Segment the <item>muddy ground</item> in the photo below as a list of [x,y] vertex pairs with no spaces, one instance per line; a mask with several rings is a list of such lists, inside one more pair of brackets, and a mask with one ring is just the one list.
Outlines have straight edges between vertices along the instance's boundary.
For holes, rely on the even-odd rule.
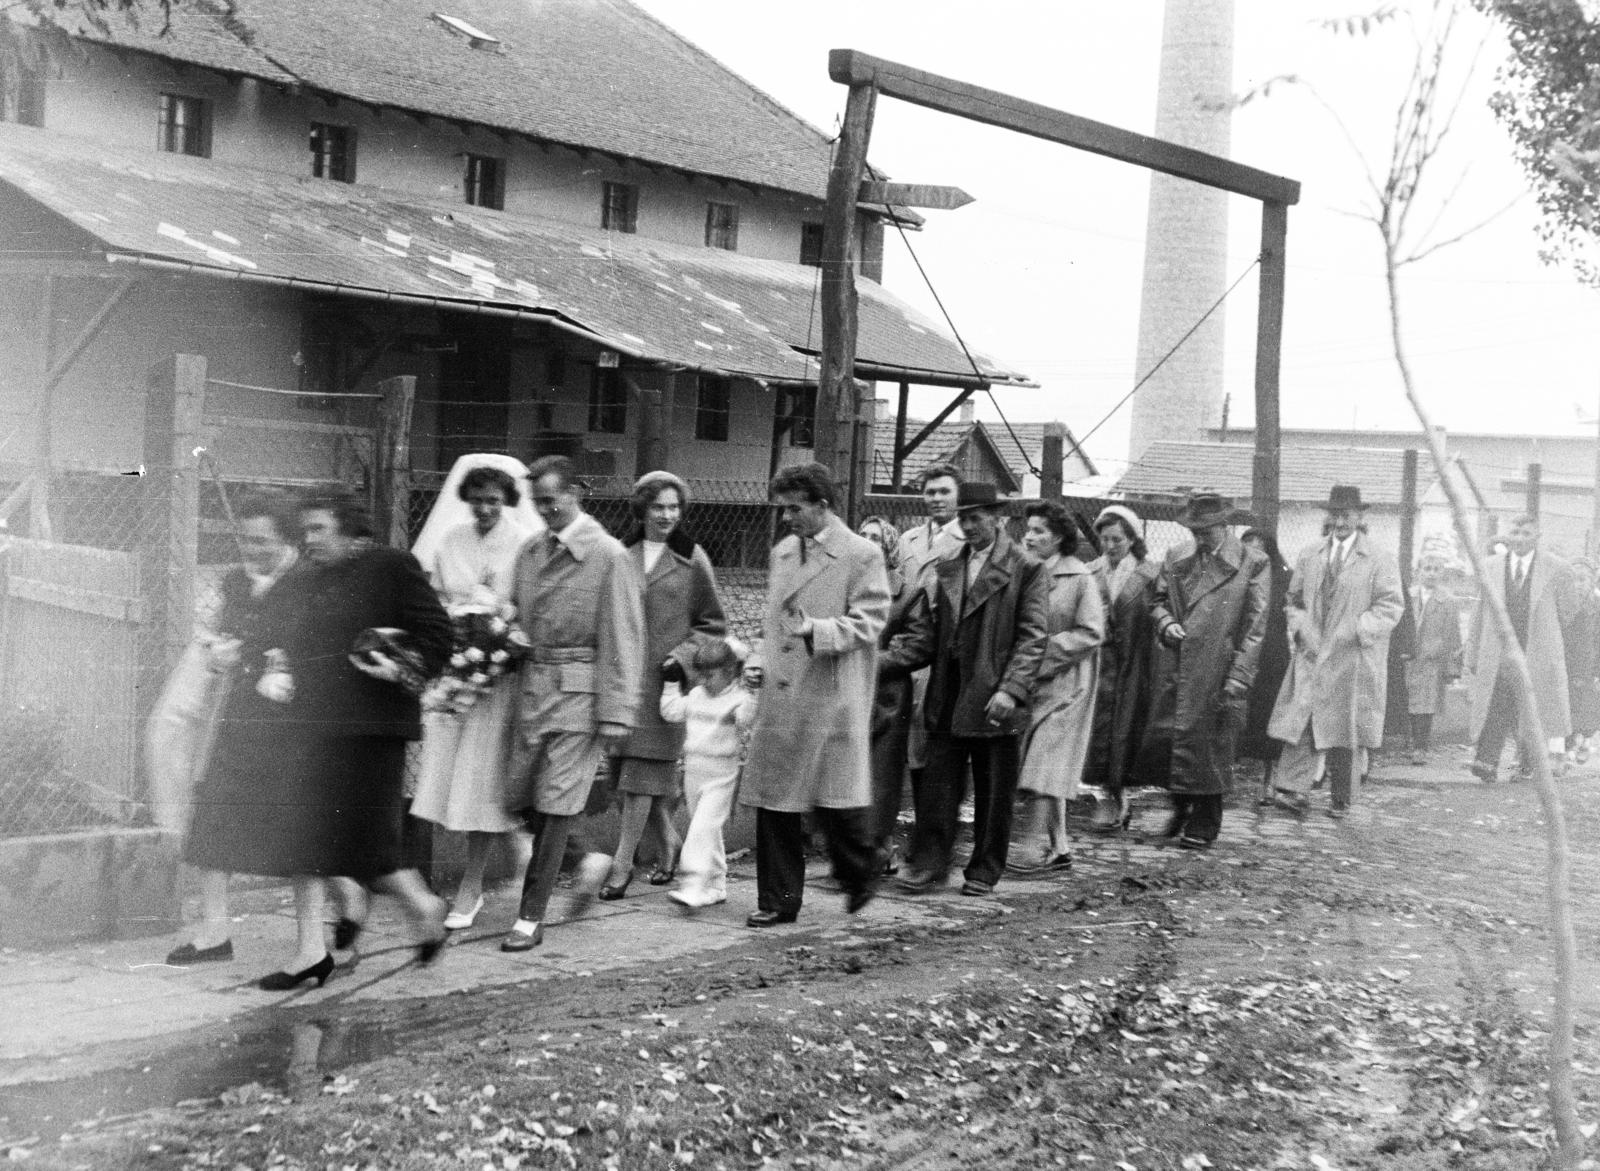
[[[1155,844],[1162,811],[1149,801],[1130,835],[1086,843],[1075,869],[1046,883],[1016,884],[985,901],[942,892],[931,924],[875,924],[871,908],[844,933],[782,928],[682,960],[426,1000],[272,1013],[296,1052],[283,1071],[171,1108],[119,1118],[90,1117],[8,1138],[10,1157],[45,1168],[750,1168],[1263,1168],[1539,1168],[1552,1142],[1543,1087],[1550,989],[1538,804],[1526,786],[1438,784],[1394,768],[1345,823],[1234,807],[1217,849],[1197,856]],[[1566,781],[1582,976],[1577,985],[1580,1122],[1600,1122],[1600,1060],[1594,1030],[1600,1008],[1600,775]]]

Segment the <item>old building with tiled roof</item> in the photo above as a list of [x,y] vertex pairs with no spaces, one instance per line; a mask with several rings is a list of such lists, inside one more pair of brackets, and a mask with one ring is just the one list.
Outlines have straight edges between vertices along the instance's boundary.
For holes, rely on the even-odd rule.
[[[208,448],[226,479],[304,481],[365,474],[360,436],[306,427],[365,427],[376,385],[395,376],[415,379],[409,459],[424,479],[465,451],[578,449],[597,474],[630,480],[640,460],[670,461],[690,477],[757,501],[772,468],[805,452],[821,342],[815,304],[829,145],[825,135],[627,0],[340,0],[238,0],[224,19],[218,6],[177,1],[167,26],[156,8],[65,25],[66,36],[36,34],[24,7],[4,10],[8,38],[44,51],[21,53],[0,124],[0,206],[16,280],[0,291],[0,330],[16,352],[39,354],[93,322],[97,330],[40,405],[19,370],[0,371],[0,468],[35,462],[46,439],[78,465],[111,473],[142,462],[143,369],[178,352],[205,359],[207,413],[222,419]],[[976,370],[949,336],[881,286],[881,207],[858,210],[861,322],[856,368],[861,377],[962,386],[1023,381],[1022,376],[979,354]],[[130,280],[137,291],[97,319],[111,291]],[[56,317],[43,332],[37,308],[48,300]]]

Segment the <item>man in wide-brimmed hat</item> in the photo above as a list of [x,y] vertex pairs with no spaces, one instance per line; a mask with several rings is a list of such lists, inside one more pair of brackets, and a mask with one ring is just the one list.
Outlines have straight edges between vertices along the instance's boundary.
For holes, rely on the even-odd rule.
[[1001,502],[992,484],[963,483],[957,499],[957,517],[966,541],[959,554],[937,562],[924,605],[881,660],[881,671],[893,674],[931,666],[923,716],[928,733],[927,767],[914,796],[916,818],[909,864],[899,881],[901,888],[915,894],[942,885],[950,868],[968,767],[972,771],[975,809],[973,850],[964,872],[963,895],[987,896],[1005,869],[1020,760],[1020,738],[1047,637],[1049,580],[1041,563],[1021,549],[1005,531]]
[[1193,532],[1194,546],[1168,551],[1153,591],[1152,613],[1159,641],[1150,716],[1133,773],[1143,781],[1164,785],[1171,793],[1174,812],[1166,834],[1184,848],[1207,850],[1221,831],[1224,796],[1231,785],[1235,743],[1243,723],[1264,632],[1271,570],[1265,554],[1246,548],[1230,530],[1233,502],[1214,491],[1191,492],[1178,521]]
[[1325,538],[1303,550],[1297,560],[1287,599],[1291,658],[1268,729],[1269,736],[1287,743],[1273,778],[1275,802],[1296,815],[1305,814],[1310,788],[1325,765],[1331,796],[1330,816],[1343,817],[1356,795],[1367,752],[1381,745],[1385,719],[1390,634],[1404,613],[1404,597],[1396,558],[1370,541],[1363,523],[1365,505],[1357,486],[1334,484],[1326,504]]

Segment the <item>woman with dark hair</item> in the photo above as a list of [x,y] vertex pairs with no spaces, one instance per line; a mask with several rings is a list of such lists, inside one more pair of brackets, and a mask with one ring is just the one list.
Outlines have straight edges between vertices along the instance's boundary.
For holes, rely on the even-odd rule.
[[168,954],[167,963],[182,966],[233,959],[227,885],[230,873],[278,875],[284,873],[270,837],[261,833],[259,811],[283,805],[292,780],[282,765],[283,708],[256,692],[256,683],[268,666],[268,650],[280,645],[291,616],[283,609],[280,585],[298,561],[299,514],[296,501],[285,493],[262,491],[242,498],[235,507],[236,533],[242,562],[221,580],[221,607],[207,646],[210,671],[231,676],[204,776],[193,793],[193,815],[184,840],[183,860],[200,871],[202,921],[193,938]]
[[1028,728],[1023,738],[1018,790],[1032,798],[1014,861],[1007,869],[1024,874],[1071,866],[1065,822],[1066,803],[1076,796],[1089,747],[1096,694],[1099,650],[1105,635],[1106,611],[1097,579],[1075,553],[1079,532],[1066,508],[1052,500],[1027,505],[1024,544],[1029,552],[1044,562],[1050,585],[1047,644],[1035,681]]
[[[294,876],[299,942],[292,961],[260,982],[268,990],[289,990],[310,979],[323,984],[335,966],[322,934],[323,879],[338,875],[397,896],[410,918],[421,962],[430,962],[444,942],[445,902],[432,894],[416,870],[401,869],[402,783],[407,742],[421,737],[418,691],[444,665],[451,646],[451,623],[412,554],[373,544],[370,513],[352,492],[336,491],[310,496],[300,506],[307,568],[296,574],[284,600],[296,614],[281,648],[281,670],[269,672],[261,684],[268,697],[287,706],[282,723],[293,735],[294,803],[277,811],[270,828],[281,842],[283,872]],[[361,925],[352,918],[335,943],[352,944]]]
[[1271,575],[1265,631],[1256,674],[1248,702],[1245,723],[1238,743],[1237,754],[1263,761],[1262,804],[1271,804],[1272,787],[1271,778],[1283,744],[1267,735],[1267,728],[1290,658],[1286,606],[1287,594],[1292,574],[1273,535],[1251,527],[1240,536],[1242,544],[1267,555]]
[[1082,782],[1101,791],[1090,827],[1097,832],[1111,832],[1128,825],[1134,762],[1151,703],[1152,657],[1157,635],[1151,613],[1151,594],[1160,566],[1148,558],[1141,519],[1126,506],[1112,505],[1102,510],[1093,524],[1103,555],[1088,566],[1098,576],[1108,615],[1106,638],[1102,647],[1091,747]]
[[[870,748],[873,789],[873,832],[886,875],[898,871],[893,852],[893,838],[902,804],[908,759],[909,737],[912,725],[913,689],[909,675],[878,676],[871,718]],[[894,637],[904,631],[920,595],[914,583],[907,580],[900,567],[900,532],[886,517],[874,515],[862,519],[857,533],[882,548],[889,580],[890,602],[889,617],[879,637],[879,647],[886,650]]]
[[[642,581],[646,642],[644,695],[658,698],[665,682],[689,678],[697,645],[726,634],[726,623],[709,557],[680,527],[689,496],[685,482],[668,471],[653,471],[638,479],[630,497],[635,526],[623,541]],[[663,720],[657,704],[644,703],[624,752],[613,761],[622,807],[619,839],[609,878],[598,894],[603,901],[621,899],[632,879],[636,851],[648,826],[654,824],[663,852],[649,878],[651,885],[665,885],[675,878],[681,838],[673,822],[672,805],[681,794],[677,763],[683,744],[684,726]]]
[[[423,744],[411,814],[447,830],[465,834],[465,859],[446,926],[450,931],[471,927],[483,905],[483,877],[492,845],[520,826],[508,811],[507,773],[517,692],[514,677],[504,676],[462,710],[461,701],[431,694],[424,697]],[[460,625],[481,614],[504,620],[516,614],[510,601],[516,556],[523,543],[544,527],[517,486],[528,470],[522,462],[506,455],[478,454],[458,458],[412,550],[452,619]]]

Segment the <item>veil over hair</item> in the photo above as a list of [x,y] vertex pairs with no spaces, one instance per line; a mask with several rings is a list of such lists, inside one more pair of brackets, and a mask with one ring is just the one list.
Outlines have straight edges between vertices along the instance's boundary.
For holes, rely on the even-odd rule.
[[532,506],[524,480],[528,470],[523,462],[508,455],[492,453],[462,455],[454,463],[411,551],[426,569],[431,567],[446,534],[456,527],[473,522],[470,506],[459,497],[459,488],[469,471],[479,467],[492,467],[508,474],[518,485],[520,500],[516,506],[506,505],[502,515],[502,523],[508,522],[530,536],[542,532],[545,526]]

